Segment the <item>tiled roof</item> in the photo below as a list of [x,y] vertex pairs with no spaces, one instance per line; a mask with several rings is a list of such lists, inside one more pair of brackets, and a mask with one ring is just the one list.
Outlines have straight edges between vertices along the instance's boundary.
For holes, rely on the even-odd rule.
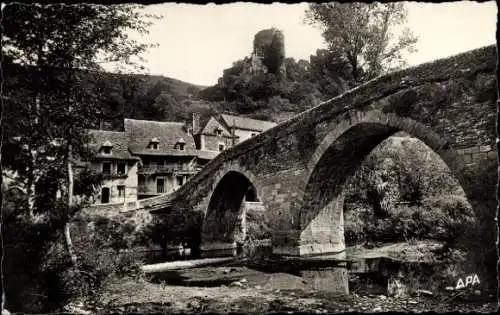
[[[95,157],[98,158],[129,159],[137,159],[137,157],[132,156],[128,148],[128,138],[125,132],[108,131],[100,130],[88,130],[91,137],[90,142],[90,149],[96,152]],[[101,149],[104,143],[106,143],[108,142],[112,145],[111,154],[103,154]]]
[[171,148],[160,148],[156,150],[145,148],[147,149],[139,150],[135,151],[134,154],[141,155],[145,155],[166,156],[193,156],[191,157],[197,156],[197,154],[198,150],[192,149],[188,149],[182,150]]
[[235,128],[262,132],[277,125],[276,123],[272,122],[253,119],[248,118],[239,116],[234,116],[225,114],[221,114],[221,117],[224,123],[230,128],[234,125]]
[[[124,129],[129,138],[129,149],[133,154],[156,155],[190,155],[188,153],[196,149],[192,135],[188,134],[184,123],[180,122],[163,122],[129,119],[124,119]],[[184,151],[174,149],[174,145],[182,138],[186,142]],[[148,146],[153,138],[159,138],[158,149],[150,149]]]
[[162,150],[152,150],[146,149],[148,150],[138,151],[134,154],[140,155],[163,156],[167,155],[172,156],[197,157],[201,159],[205,159],[209,160],[215,158],[220,152],[216,151],[200,150],[195,150],[191,149],[187,150],[168,149]]
[[231,137],[231,134],[229,130],[227,130],[225,126],[215,119],[215,118],[211,117],[203,126],[199,131],[199,134],[210,135],[215,135],[214,131],[216,128],[221,130],[222,131],[221,136],[227,137]]

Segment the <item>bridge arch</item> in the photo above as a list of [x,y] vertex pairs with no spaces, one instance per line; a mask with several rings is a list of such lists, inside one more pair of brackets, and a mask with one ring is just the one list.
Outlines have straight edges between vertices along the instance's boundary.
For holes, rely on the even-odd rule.
[[207,203],[205,215],[202,226],[202,250],[225,249],[236,248],[236,242],[242,242],[246,235],[244,204],[246,202],[259,202],[263,199],[261,187],[256,177],[250,172],[240,167],[233,166],[226,169],[217,177],[212,192],[207,199]]
[[460,183],[469,200],[475,197],[473,192],[469,189],[470,185],[469,175],[464,160],[448,142],[430,128],[410,118],[389,114],[377,110],[373,110],[368,112],[352,111],[346,113],[332,123],[331,130],[324,137],[307,163],[309,174],[302,195],[299,215],[301,231],[299,243],[299,252],[307,254],[312,253],[339,252],[345,248],[343,222],[343,199],[344,187],[347,180],[359,167],[368,154],[383,141],[395,133],[403,131],[419,139],[440,156]]

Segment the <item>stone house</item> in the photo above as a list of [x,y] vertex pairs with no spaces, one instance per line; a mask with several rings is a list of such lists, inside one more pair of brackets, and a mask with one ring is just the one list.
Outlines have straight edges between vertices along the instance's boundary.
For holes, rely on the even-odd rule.
[[[212,116],[203,125],[202,123],[199,129],[194,131],[193,137],[197,148],[201,150],[206,150],[211,151],[220,152],[232,146],[238,142],[238,136],[232,134],[230,130],[222,123]],[[196,126],[195,120],[193,120],[193,125]]]
[[188,179],[199,171],[206,163],[217,155],[219,151],[201,150],[196,147],[194,139],[187,125],[181,122],[165,122],[125,119],[124,124],[124,129],[129,138],[129,149],[132,154],[141,158],[137,171],[138,183],[138,195],[140,199],[174,191],[184,184]]
[[95,153],[90,162],[91,168],[98,172],[102,172],[104,180],[95,198],[97,203],[119,203],[132,202],[137,200],[137,169],[139,158],[132,155],[128,148],[128,135],[124,132],[109,131],[97,130],[89,130],[92,139],[90,147]]
[[228,115],[224,115],[208,117],[204,123],[200,123],[199,115],[194,114],[191,122],[166,122],[128,119],[124,119],[124,131],[114,131],[90,130],[92,138],[91,145],[95,153],[91,161],[93,169],[104,174],[104,180],[95,199],[97,203],[103,204],[110,203],[126,203],[175,191],[212,159],[221,152],[232,146],[276,125],[275,123],[268,122]]
[[219,119],[222,125],[233,135],[238,139],[238,143],[246,140],[252,137],[277,125],[276,123],[268,121],[259,120],[238,116],[223,114],[221,114]]

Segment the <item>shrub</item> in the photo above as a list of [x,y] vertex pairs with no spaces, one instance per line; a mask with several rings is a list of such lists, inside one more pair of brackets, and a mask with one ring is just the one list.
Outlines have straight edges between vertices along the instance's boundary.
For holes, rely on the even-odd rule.
[[426,223],[428,226],[432,227],[429,237],[437,239],[444,242],[446,246],[457,246],[460,238],[465,235],[469,235],[470,228],[475,225],[476,221],[474,213],[470,205],[464,196],[450,195],[426,199],[423,205],[423,213],[428,213]]
[[259,211],[248,211],[246,216],[247,230],[247,236],[246,240],[251,241],[269,239],[271,238],[271,229],[267,221],[266,222],[264,213]]
[[136,244],[137,234],[131,222],[103,217],[97,217],[91,218],[87,217],[78,219],[73,225],[72,234],[75,252],[78,258],[77,264],[73,265],[70,261],[61,235],[57,241],[53,243],[44,260],[42,270],[46,277],[46,282],[50,284],[52,308],[57,308],[71,301],[78,300],[88,304],[94,302],[101,292],[104,283],[109,279],[116,276],[139,276],[140,259],[134,257],[132,249]]
[[367,235],[365,231],[367,220],[367,210],[360,207],[357,207],[344,212],[344,229],[345,241],[348,246],[361,243],[367,239]]
[[448,247],[457,246],[462,235],[469,235],[469,230],[475,223],[474,213],[465,196],[449,195],[424,199],[422,206],[402,204],[392,208],[388,217],[383,219],[374,217],[369,209],[363,209],[362,205],[355,208],[348,207],[344,213],[344,225],[346,244],[351,245],[364,242],[392,242],[407,241],[415,239],[430,239],[443,242]]

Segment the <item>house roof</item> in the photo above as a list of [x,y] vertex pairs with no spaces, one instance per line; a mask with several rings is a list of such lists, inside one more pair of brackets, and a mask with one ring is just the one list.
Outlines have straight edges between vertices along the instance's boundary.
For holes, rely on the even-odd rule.
[[211,135],[216,135],[214,131],[215,131],[216,128],[222,130],[221,136],[227,137],[231,137],[232,136],[228,129],[222,124],[213,117],[209,117],[211,118],[204,124],[202,128],[199,129],[198,134]]
[[[190,155],[190,151],[196,151],[196,149],[193,137],[188,133],[185,124],[181,122],[164,122],[130,119],[124,119],[124,129],[129,138],[129,149],[133,154],[150,155]],[[150,149],[148,146],[153,138],[158,138],[159,142],[158,149]],[[175,145],[181,138],[185,140],[185,150],[176,150]]]
[[167,156],[186,157],[196,157],[200,159],[204,159],[209,160],[215,158],[220,152],[216,151],[200,150],[191,149],[187,150],[167,149],[161,150],[152,150],[146,149],[148,150],[144,150],[135,152],[135,154],[139,155],[162,156],[169,155]]
[[272,122],[259,120],[238,116],[229,115],[225,114],[220,114],[221,118],[228,128],[235,127],[235,128],[261,132],[271,128],[277,125],[276,123]]
[[[126,133],[122,132],[99,130],[88,130],[90,137],[90,149],[97,153],[95,155],[95,158],[128,159],[134,160],[138,158],[133,156],[132,156],[128,148],[128,138]],[[103,154],[101,149],[104,144],[112,144],[111,154]]]

